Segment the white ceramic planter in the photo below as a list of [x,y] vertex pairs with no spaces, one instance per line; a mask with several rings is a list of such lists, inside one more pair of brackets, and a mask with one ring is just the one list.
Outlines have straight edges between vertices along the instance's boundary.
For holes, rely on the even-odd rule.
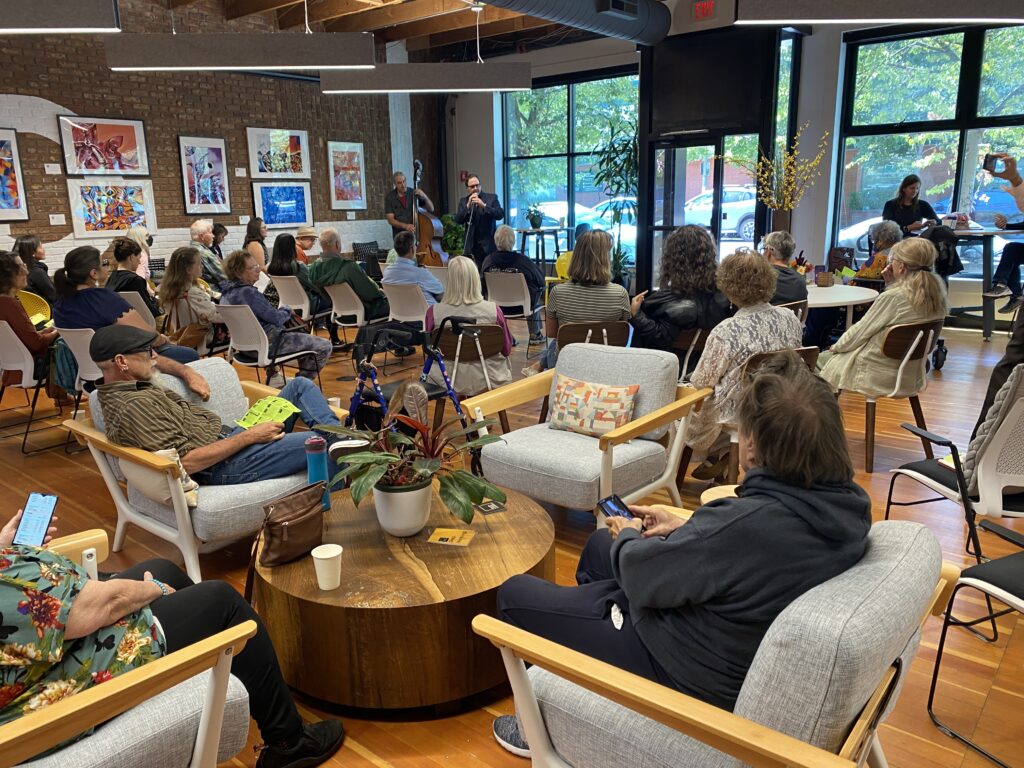
[[383,530],[396,537],[408,537],[419,533],[426,524],[430,513],[432,497],[432,486],[429,480],[422,485],[384,488],[374,486],[373,491],[375,507],[378,520]]

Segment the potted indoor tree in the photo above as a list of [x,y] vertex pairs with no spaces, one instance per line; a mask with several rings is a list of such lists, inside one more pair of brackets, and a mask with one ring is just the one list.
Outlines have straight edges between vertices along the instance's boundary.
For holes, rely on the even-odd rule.
[[362,431],[339,426],[321,426],[317,429],[365,439],[370,444],[367,450],[343,456],[338,462],[348,465],[334,476],[332,483],[348,478],[353,502],[358,506],[372,488],[376,512],[381,526],[390,535],[402,537],[415,535],[425,526],[430,513],[433,477],[438,477],[440,498],[451,513],[468,523],[472,521],[475,505],[486,499],[502,502],[507,498],[501,489],[462,468],[462,455],[467,451],[501,440],[501,436],[489,435],[472,438],[480,429],[492,425],[495,420],[485,420],[463,427],[457,418],[435,429],[428,422],[428,394],[420,383],[402,384],[393,396],[380,430]]
[[442,242],[442,247],[449,257],[453,256],[462,255],[464,250],[466,230],[464,226],[457,223],[451,214],[446,214],[441,217],[443,227]]
[[602,188],[610,199],[605,212],[610,215],[610,224],[615,233],[615,241],[611,257],[611,269],[613,281],[624,285],[629,255],[622,243],[622,221],[632,225],[636,219],[636,194],[639,182],[639,155],[637,125],[633,122],[626,120],[610,122],[608,139],[603,147],[596,148],[597,161],[594,167],[594,183]]

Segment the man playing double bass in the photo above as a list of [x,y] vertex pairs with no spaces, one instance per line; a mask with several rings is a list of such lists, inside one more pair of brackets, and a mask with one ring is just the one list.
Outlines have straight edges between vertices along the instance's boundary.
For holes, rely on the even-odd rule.
[[434,213],[433,203],[421,189],[417,188],[410,193],[407,186],[406,177],[401,171],[396,171],[393,175],[395,187],[385,198],[384,207],[387,221],[392,227],[394,236],[404,231],[416,234],[414,200],[418,198],[424,209],[429,213]]

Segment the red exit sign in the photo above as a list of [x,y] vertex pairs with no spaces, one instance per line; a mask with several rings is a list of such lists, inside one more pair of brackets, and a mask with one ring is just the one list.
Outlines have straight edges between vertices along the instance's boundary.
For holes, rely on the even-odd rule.
[[696,0],[693,3],[693,21],[698,22],[714,20],[715,16],[715,0]]

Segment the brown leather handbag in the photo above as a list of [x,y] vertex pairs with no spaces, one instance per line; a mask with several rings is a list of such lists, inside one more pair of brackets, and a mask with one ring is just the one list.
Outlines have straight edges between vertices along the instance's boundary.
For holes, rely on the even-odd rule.
[[271,567],[291,562],[309,553],[323,542],[323,521],[324,511],[322,502],[326,484],[322,481],[305,487],[286,496],[268,503],[264,506],[265,518],[261,528],[254,539],[245,586],[245,599],[251,602],[256,556],[260,539],[264,538],[264,545],[259,557],[260,566]]

